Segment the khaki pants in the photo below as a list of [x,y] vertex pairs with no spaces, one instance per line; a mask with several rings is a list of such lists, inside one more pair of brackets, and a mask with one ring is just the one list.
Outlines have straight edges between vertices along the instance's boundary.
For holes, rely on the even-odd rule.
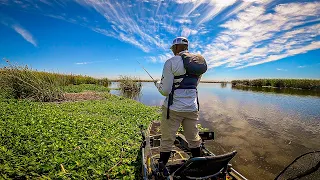
[[188,112],[179,112],[170,110],[170,114],[169,112],[170,117],[171,118],[167,119],[167,108],[163,106],[162,109],[161,134],[161,142],[160,151],[163,152],[170,152],[172,149],[172,147],[176,138],[176,134],[181,123],[185,132],[183,133],[186,138],[188,142],[189,148],[195,148],[200,147],[201,141],[201,139],[198,133],[199,133],[197,126],[198,120],[198,111]]

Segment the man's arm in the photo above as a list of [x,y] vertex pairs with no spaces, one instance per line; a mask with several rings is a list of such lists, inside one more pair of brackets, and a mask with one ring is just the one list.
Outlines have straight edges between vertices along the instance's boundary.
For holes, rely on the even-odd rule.
[[166,61],[164,65],[161,81],[156,82],[155,84],[160,93],[164,96],[168,96],[170,93],[172,88],[174,76],[172,72],[172,66],[170,61]]

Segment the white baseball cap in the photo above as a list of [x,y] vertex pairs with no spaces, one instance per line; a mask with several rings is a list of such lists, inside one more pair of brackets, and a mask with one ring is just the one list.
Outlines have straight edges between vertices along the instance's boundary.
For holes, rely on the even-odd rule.
[[172,43],[172,47],[171,45],[170,49],[175,45],[179,44],[183,44],[188,45],[188,39],[184,37],[178,37],[174,39]]

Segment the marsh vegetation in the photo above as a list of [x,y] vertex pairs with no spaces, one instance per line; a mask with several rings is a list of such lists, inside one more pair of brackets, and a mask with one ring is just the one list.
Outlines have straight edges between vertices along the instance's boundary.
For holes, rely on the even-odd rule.
[[94,100],[74,102],[54,103],[43,103],[24,100],[7,99],[0,101],[1,110],[0,115],[0,177],[7,179],[117,179],[134,179],[137,174],[140,174],[139,161],[136,161],[140,145],[139,126],[141,124],[146,126],[151,120],[160,119],[156,108],[146,106],[133,100],[108,94],[105,94],[105,100]]
[[[150,121],[159,119],[158,108],[146,106],[133,100],[109,94],[110,88],[108,79],[96,79],[88,76],[74,75],[68,75],[36,71],[26,66],[11,65],[8,61],[8,66],[0,69],[0,162],[0,179],[132,179],[139,178],[140,172],[140,162],[138,158],[140,143],[139,125],[147,126]],[[135,92],[141,90],[141,84],[131,83],[130,78],[126,78],[124,84]]]
[[231,81],[233,87],[239,86],[243,86],[262,87],[269,87],[284,88],[288,88],[303,89],[320,91],[320,80],[306,79],[255,79],[251,80],[235,80]]
[[126,76],[120,76],[119,83],[118,85],[121,91],[123,92],[127,92],[138,93],[140,92],[142,87],[142,83],[140,82],[138,78]]
[[[109,82],[107,78],[101,79],[97,79],[92,77],[79,75],[69,75],[54,73],[44,72],[40,72],[32,69],[27,66],[14,65],[7,61],[7,66],[0,68],[0,90],[1,97],[5,98],[26,99],[30,99],[36,101],[44,102],[48,102],[59,101],[64,99],[64,90],[69,91],[73,89],[87,89],[89,90],[97,88],[101,90],[108,86],[110,82]],[[78,85],[80,86],[72,89],[72,85]],[[90,85],[82,85],[84,84],[92,84]]]

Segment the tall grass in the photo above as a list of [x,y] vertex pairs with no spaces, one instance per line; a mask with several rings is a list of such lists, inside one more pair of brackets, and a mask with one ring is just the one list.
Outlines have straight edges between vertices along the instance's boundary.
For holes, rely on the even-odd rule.
[[7,66],[0,68],[0,89],[1,87],[0,96],[3,97],[9,98],[11,97],[19,99],[31,99],[37,101],[47,102],[60,100],[64,98],[63,93],[61,87],[69,85],[92,84],[107,86],[110,84],[107,78],[101,79],[97,79],[92,77],[79,75],[68,75],[55,73],[43,72],[36,71],[32,69],[27,66],[22,66],[14,65],[7,61]]
[[0,93],[8,98],[12,97],[18,99],[31,99],[37,101],[46,102],[55,101],[63,99],[63,92],[59,88],[57,81],[50,76],[40,76],[42,75],[31,70],[26,66],[24,67],[12,65],[8,65],[10,66],[0,69],[0,88],[4,92]]
[[124,92],[128,91],[133,92],[140,92],[142,87],[141,81],[140,83],[138,80],[139,79],[132,77],[134,78],[127,76],[120,76],[119,82],[119,86],[120,90]]
[[252,80],[235,80],[231,81],[233,87],[238,86],[248,86],[259,87],[263,87],[267,86],[268,87],[287,88],[305,89],[312,90],[320,90],[320,80],[304,79],[256,79]]

